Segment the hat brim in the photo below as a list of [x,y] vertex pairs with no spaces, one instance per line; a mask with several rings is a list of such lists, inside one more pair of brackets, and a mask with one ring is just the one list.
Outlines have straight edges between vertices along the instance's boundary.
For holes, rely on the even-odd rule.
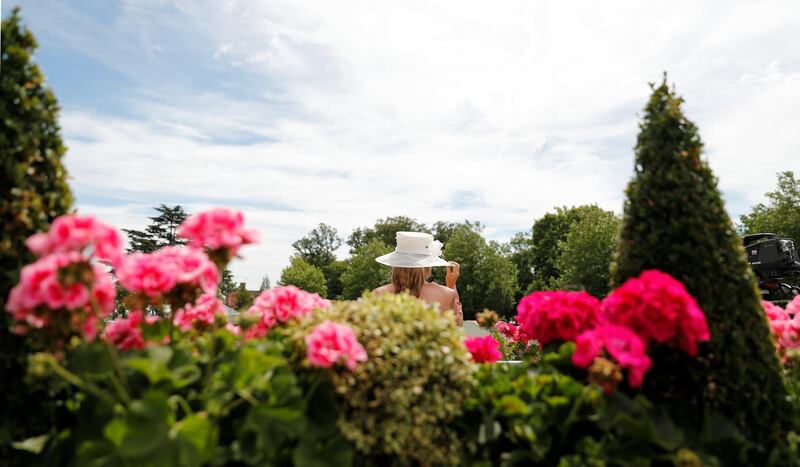
[[449,262],[440,257],[428,255],[420,255],[405,253],[400,253],[396,251],[376,258],[376,261],[381,264],[392,267],[417,268],[444,266],[448,266]]

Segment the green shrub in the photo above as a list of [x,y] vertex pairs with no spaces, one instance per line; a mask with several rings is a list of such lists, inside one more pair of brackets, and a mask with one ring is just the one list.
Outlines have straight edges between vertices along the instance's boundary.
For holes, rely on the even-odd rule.
[[392,457],[401,464],[454,465],[458,463],[458,454],[461,441],[446,425],[460,414],[464,400],[474,388],[473,372],[475,368],[462,342],[463,335],[450,318],[407,294],[383,294],[375,297],[368,294],[358,301],[337,303],[328,309],[318,311],[296,328],[290,328],[294,341],[302,347],[302,340],[312,327],[326,320],[347,324],[354,329],[359,341],[365,347],[369,358],[352,373],[346,372],[333,374],[333,386],[341,398],[341,417],[339,425],[345,437],[351,440],[362,454],[362,462],[368,465],[387,465]]
[[357,247],[341,277],[342,289],[341,299],[355,299],[359,297],[366,291],[370,291],[390,281],[391,269],[376,262],[374,259],[393,250],[377,239],[372,239],[367,243]]
[[15,462],[7,450],[9,441],[23,438],[27,435],[51,424],[53,405],[48,402],[50,390],[28,386],[24,383],[26,342],[9,332],[8,314],[3,311],[6,298],[12,286],[16,283],[20,268],[34,259],[23,243],[32,234],[45,229],[54,218],[69,211],[72,203],[72,197],[66,181],[67,176],[61,160],[66,150],[59,134],[57,119],[59,109],[55,96],[46,85],[40,69],[31,59],[37,44],[31,32],[20,24],[19,9],[14,9],[11,15],[2,22],[2,73],[0,77],[0,118],[4,122],[0,131],[0,152],[2,156],[0,219],[2,230],[0,237],[0,366],[0,381],[4,382],[2,408],[0,412],[0,464]]
[[707,318],[712,340],[703,346],[698,358],[661,348],[652,348],[653,367],[646,380],[645,393],[655,402],[664,402],[690,406],[699,416],[709,407],[734,417],[739,428],[751,438],[769,445],[776,439],[787,411],[785,390],[754,278],[746,259],[741,241],[734,231],[717,187],[717,181],[707,163],[701,157],[702,144],[696,126],[684,116],[681,110],[682,99],[669,89],[665,81],[656,87],[646,107],[636,148],[635,174],[627,189],[624,220],[613,279],[616,286],[648,269],[659,269],[679,279],[697,300]]

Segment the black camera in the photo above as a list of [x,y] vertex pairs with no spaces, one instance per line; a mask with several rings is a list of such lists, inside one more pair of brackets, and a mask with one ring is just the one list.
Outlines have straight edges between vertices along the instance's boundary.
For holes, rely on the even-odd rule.
[[759,285],[765,298],[773,300],[789,299],[796,295],[800,294],[800,288],[781,282],[783,278],[800,274],[800,263],[794,241],[793,239],[784,238],[772,233],[758,233],[745,236],[743,240],[750,264],[759,280]]

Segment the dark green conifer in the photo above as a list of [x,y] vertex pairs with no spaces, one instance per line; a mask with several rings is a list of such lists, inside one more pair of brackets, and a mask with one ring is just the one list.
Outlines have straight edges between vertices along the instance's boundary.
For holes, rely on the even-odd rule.
[[652,349],[653,367],[647,377],[645,392],[654,400],[681,406],[700,416],[707,408],[732,418],[750,439],[765,447],[774,443],[787,412],[785,388],[753,274],[746,259],[741,240],[734,230],[717,187],[717,180],[701,155],[702,143],[696,126],[683,115],[681,108],[682,100],[666,85],[666,78],[660,86],[653,86],[653,93],[647,104],[636,147],[635,174],[627,189],[624,222],[612,281],[617,285],[647,269],[657,269],[668,273],[682,281],[706,314],[712,340],[703,345],[697,359],[678,351],[656,347]]
[[2,61],[0,77],[0,122],[0,149],[2,169],[0,176],[0,223],[2,230],[0,237],[0,379],[3,385],[0,397],[0,465],[21,465],[25,463],[16,452],[10,451],[9,442],[34,434],[41,434],[50,428],[53,407],[44,388],[38,388],[24,384],[26,347],[24,339],[10,333],[8,315],[4,310],[9,291],[17,282],[21,267],[33,261],[34,257],[24,245],[26,238],[37,232],[46,230],[53,219],[69,211],[72,204],[72,196],[66,180],[67,176],[61,160],[66,150],[61,139],[57,119],[59,108],[55,97],[45,83],[40,68],[30,59],[37,45],[33,34],[20,23],[19,9],[14,9],[10,16],[2,21]]

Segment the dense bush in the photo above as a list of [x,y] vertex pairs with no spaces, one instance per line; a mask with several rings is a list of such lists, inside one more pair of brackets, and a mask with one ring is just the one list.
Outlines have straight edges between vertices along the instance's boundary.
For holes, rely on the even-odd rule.
[[[59,109],[55,96],[45,83],[40,69],[31,59],[37,45],[32,33],[20,23],[19,12],[15,9],[10,16],[2,21],[0,94],[0,118],[3,123],[0,132],[0,151],[2,158],[0,221],[2,228],[0,235],[0,307],[4,305],[10,289],[17,281],[20,268],[33,260],[33,256],[23,245],[29,235],[46,228],[54,218],[67,212],[72,204],[72,196],[66,181],[67,175],[61,160],[66,150],[61,139],[57,118]],[[9,333],[9,323],[6,313],[0,319],[0,381],[4,381],[0,409],[0,464],[5,464],[10,458],[8,452],[9,442],[53,423],[54,406],[48,402],[53,390],[25,384],[25,341]],[[22,425],[16,421],[25,416],[28,422]]]
[[684,116],[681,110],[682,100],[665,83],[655,87],[646,108],[636,148],[635,174],[627,189],[624,220],[614,276],[617,285],[647,269],[655,268],[669,273],[684,283],[707,316],[712,340],[701,347],[700,357],[696,359],[667,349],[653,349],[654,368],[644,392],[656,401],[690,406],[699,415],[709,408],[729,414],[749,437],[769,445],[774,444],[788,414],[785,390],[756,287],[753,274],[746,260],[740,238],[733,230],[717,186],[717,181],[707,163],[701,157],[702,144],[696,126]]
[[355,302],[342,302],[327,309],[321,310],[292,330],[296,342],[301,341],[311,328],[327,320],[348,324],[355,330],[358,340],[366,349],[369,359],[352,373],[332,374],[332,384],[341,398],[341,428],[343,435],[353,442],[365,464],[385,465],[393,458],[404,464],[457,465],[461,441],[448,426],[449,422],[459,415],[465,398],[474,390],[473,365],[462,343],[463,335],[453,324],[453,319],[407,294],[384,294],[376,296],[366,296]]

